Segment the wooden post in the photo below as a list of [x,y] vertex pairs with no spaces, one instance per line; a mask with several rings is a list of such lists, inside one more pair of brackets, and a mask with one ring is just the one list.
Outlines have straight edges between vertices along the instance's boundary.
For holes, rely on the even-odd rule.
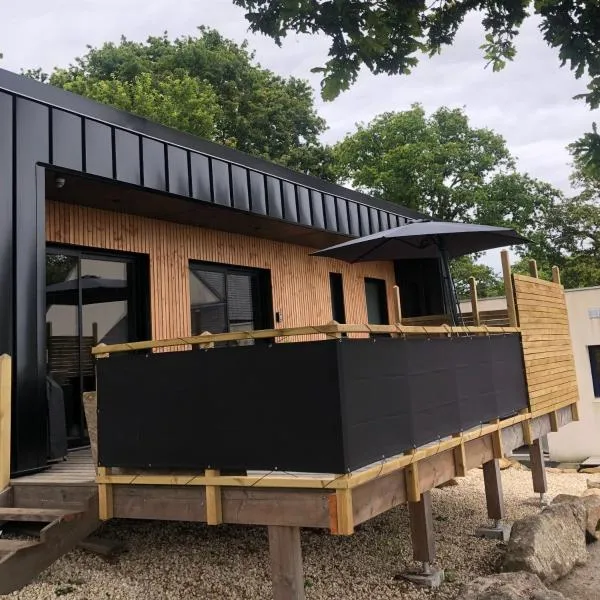
[[422,494],[419,502],[409,502],[409,506],[410,526],[414,560],[425,563],[431,563],[435,561],[435,548],[432,518],[431,495],[431,491],[427,491]]
[[402,316],[401,303],[399,287],[398,285],[394,285],[393,290],[395,302],[396,314],[396,323],[401,325],[402,321]]
[[529,446],[534,492],[538,493],[543,496],[547,491],[547,484],[545,464],[541,440],[538,438]]
[[509,321],[509,326],[514,327],[518,327],[516,312],[514,293],[511,269],[509,255],[507,250],[501,250],[501,256],[502,266],[508,315]]
[[538,272],[537,263],[535,259],[530,259],[529,262],[529,268],[530,276],[535,278],[539,278]]
[[498,521],[503,519],[505,515],[503,497],[503,492],[500,467],[498,459],[494,459],[483,464],[484,484],[485,488],[488,517],[494,521]]
[[553,266],[552,269],[552,281],[556,284],[561,285],[561,283],[560,270],[558,266]]
[[[113,490],[112,484],[98,484],[99,520],[108,520],[112,519],[114,514]],[[97,472],[99,477],[104,477],[110,474],[107,467],[98,467]]]
[[[207,522],[208,525],[218,525],[223,522],[222,511],[222,495],[220,486],[208,485],[205,487],[206,493],[206,500]],[[205,472],[205,476],[210,477],[218,477],[220,474],[220,470],[208,469]]]
[[469,280],[470,289],[471,303],[473,318],[473,324],[477,327],[481,325],[478,302],[477,283],[474,277],[470,277]]
[[12,385],[11,381],[12,375],[11,357],[3,354],[0,358],[0,492],[8,486],[10,481],[11,463],[11,415],[12,393]]
[[273,591],[273,600],[305,600],[300,533],[300,529],[296,527],[282,526],[269,526],[268,529]]

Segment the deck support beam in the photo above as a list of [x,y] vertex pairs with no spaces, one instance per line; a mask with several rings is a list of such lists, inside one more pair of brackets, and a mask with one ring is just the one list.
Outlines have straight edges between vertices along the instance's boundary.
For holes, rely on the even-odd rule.
[[534,492],[540,494],[540,499],[543,504],[544,502],[544,497],[548,490],[544,456],[540,438],[536,438],[529,447],[533,484]]
[[508,541],[510,533],[510,528],[502,523],[505,516],[505,511],[503,497],[503,492],[500,467],[498,457],[483,463],[483,473],[488,517],[492,522],[491,526],[479,527],[476,531],[476,536],[492,539],[496,539]]
[[488,516],[492,521],[497,522],[504,519],[505,515],[501,474],[499,463],[499,459],[496,458],[483,464],[483,471],[487,508]]
[[420,502],[409,502],[410,527],[414,560],[426,564],[430,564],[434,562],[436,557],[433,528],[432,505],[431,500],[431,491],[426,491],[421,494]]
[[269,526],[268,530],[273,592],[273,600],[305,600],[301,544],[299,527],[279,526]]

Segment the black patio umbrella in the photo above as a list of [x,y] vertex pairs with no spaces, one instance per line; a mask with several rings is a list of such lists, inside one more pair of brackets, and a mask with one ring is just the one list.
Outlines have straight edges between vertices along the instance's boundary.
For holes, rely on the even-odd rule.
[[126,300],[127,296],[127,280],[111,279],[103,278],[91,275],[86,275],[78,279],[72,279],[46,286],[46,302],[47,306],[54,305],[77,305],[79,301],[79,285],[81,285],[83,304],[90,304]]
[[449,267],[449,259],[494,248],[526,243],[529,241],[510,228],[472,224],[426,220],[420,220],[401,226],[366,236],[327,248],[313,253],[315,255],[336,258],[350,263],[383,260],[395,260],[417,258],[439,258],[441,273],[444,284],[444,299],[446,307],[455,324],[459,322],[458,305]]

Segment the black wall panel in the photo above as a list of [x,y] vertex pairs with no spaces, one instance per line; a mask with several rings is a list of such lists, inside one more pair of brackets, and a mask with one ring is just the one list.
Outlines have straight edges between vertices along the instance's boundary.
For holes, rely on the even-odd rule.
[[399,226],[399,222],[397,216],[395,215],[391,215],[390,213],[389,218],[390,228],[394,228]]
[[349,225],[350,233],[355,236],[359,237],[361,234],[359,218],[358,207],[356,203],[352,202],[348,202],[349,218]]
[[13,355],[13,296],[14,286],[13,251],[13,111],[13,97],[6,94],[0,93],[0,280],[2,287],[0,295],[0,354],[7,353]]
[[382,231],[390,228],[389,217],[388,213],[381,211],[379,212],[380,220],[380,227]]
[[323,201],[323,196],[320,192],[314,191],[310,191],[311,209],[313,226],[321,229],[325,229],[325,217]]
[[120,130],[115,130],[115,156],[116,178],[121,181],[137,185],[141,185],[140,154],[140,137],[134,134]]
[[194,198],[208,202],[212,201],[211,192],[211,182],[209,160],[208,158],[197,154],[191,154],[190,158],[191,164],[192,194]]
[[225,206],[231,206],[231,193],[229,173],[229,165],[223,161],[215,160],[211,160],[214,201],[214,203]]
[[371,208],[369,208],[370,225],[372,233],[376,233],[380,231],[380,226],[378,213],[377,209]]
[[45,202],[43,169],[36,173],[36,163],[49,161],[49,109],[41,104],[18,98],[16,104],[16,125],[15,136],[16,158],[15,237],[15,263],[16,273],[14,305],[16,335],[17,343],[13,354],[15,362],[15,386],[18,399],[14,421],[17,433],[12,439],[20,470],[34,469],[45,463],[47,455],[46,441],[47,405],[44,393],[45,316],[43,312],[45,272]]
[[[344,467],[339,394],[336,363],[337,349],[336,341],[220,348],[209,351],[114,355],[98,362],[98,440],[99,464],[108,466],[201,469],[206,467],[325,472],[343,472]],[[286,391],[284,400],[280,392],[284,387]]]
[[143,183],[144,187],[162,191],[166,191],[167,187],[166,183],[165,154],[165,144],[148,138],[143,138],[142,147]]
[[268,176],[266,177],[267,185],[267,203],[269,216],[281,219],[283,218],[283,213],[281,191],[281,183],[278,179]]
[[67,112],[56,109],[52,109],[52,163],[57,166],[79,171],[83,170],[83,156],[82,133],[83,122],[81,117]]
[[349,234],[348,209],[348,202],[344,199],[338,197],[336,200],[336,211],[338,231],[344,234]]
[[359,214],[361,230],[361,235],[369,235],[371,232],[369,217],[369,208],[363,205],[359,205]]
[[233,204],[235,208],[248,211],[250,208],[250,203],[248,183],[248,173],[246,169],[232,164],[231,168],[232,178]]
[[306,225],[312,225],[311,212],[311,203],[309,195],[309,190],[306,188],[301,186],[297,186],[298,219],[301,224]]
[[183,196],[191,196],[189,177],[188,158],[188,152],[182,149],[172,146],[168,146],[167,160],[168,164],[168,170],[169,192]]
[[283,203],[283,215],[286,220],[296,223],[298,222],[298,215],[296,199],[296,194],[295,185],[285,181],[282,183]]
[[113,159],[112,136],[111,127],[85,118],[85,168],[87,173],[108,178],[113,178]]
[[337,213],[336,206],[336,201],[335,197],[327,194],[323,195],[324,202],[324,206],[326,225],[327,229],[331,231],[337,231],[338,229]]
[[266,215],[267,211],[266,184],[264,175],[250,170],[250,181],[251,203],[251,210],[256,213]]

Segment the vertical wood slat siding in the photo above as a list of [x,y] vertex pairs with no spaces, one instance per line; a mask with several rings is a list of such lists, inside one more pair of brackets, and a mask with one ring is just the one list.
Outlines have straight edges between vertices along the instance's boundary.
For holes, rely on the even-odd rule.
[[46,201],[46,235],[48,243],[69,244],[93,248],[147,254],[150,262],[151,318],[152,339],[170,338],[189,335],[191,331],[189,288],[189,260],[196,260],[256,268],[269,269],[271,273],[273,311],[282,313],[283,321],[275,326],[292,327],[324,324],[332,320],[329,272],[342,272],[347,323],[367,323],[364,277],[383,278],[387,283],[388,309],[392,318],[394,271],[393,262],[371,262],[352,265],[338,260],[309,256],[312,249],[297,245],[163,221],[117,212],[100,210],[53,201]]
[[523,275],[514,274],[515,300],[521,331],[525,369],[530,396],[530,412],[540,414],[550,412],[562,406],[576,403],[579,397],[570,334],[565,296],[562,285]]

